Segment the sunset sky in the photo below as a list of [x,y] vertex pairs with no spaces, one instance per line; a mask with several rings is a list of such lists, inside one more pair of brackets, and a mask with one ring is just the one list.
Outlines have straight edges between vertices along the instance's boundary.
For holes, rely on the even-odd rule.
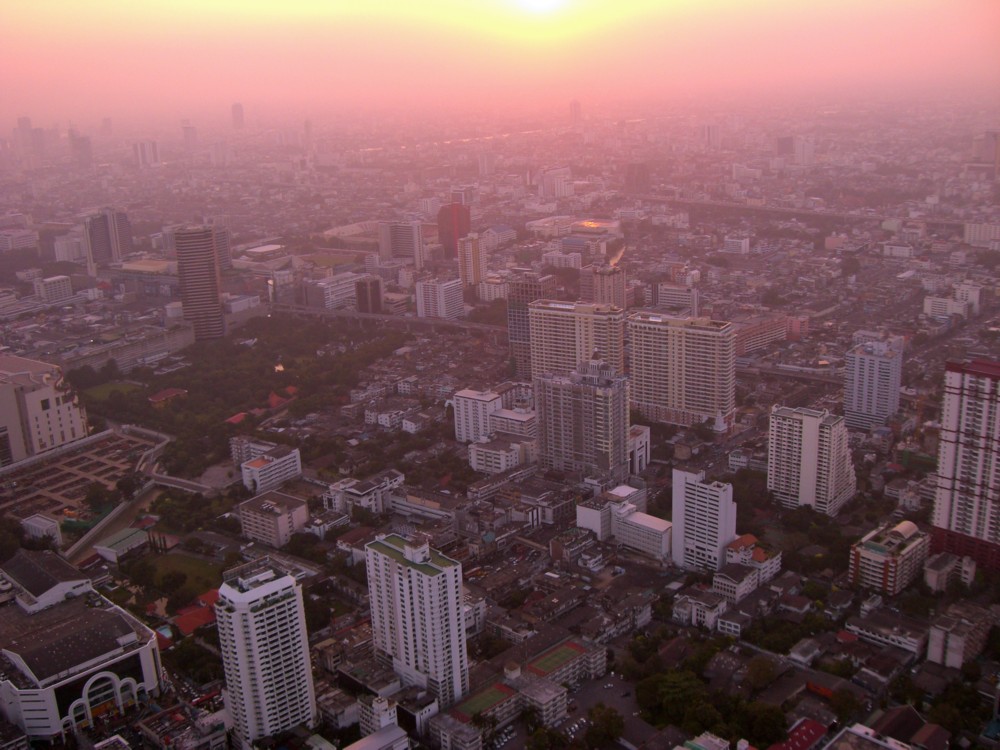
[[574,97],[587,105],[624,100],[668,101],[674,98],[832,96],[854,93],[889,95],[953,89],[979,93],[993,106],[1000,92],[1000,2],[994,0],[6,0],[0,4],[0,118],[7,123],[24,114],[44,125],[65,121],[91,122],[106,114],[117,118],[188,117],[197,122],[222,121],[231,102],[243,101],[251,124],[257,118],[365,109],[459,109],[559,111]]

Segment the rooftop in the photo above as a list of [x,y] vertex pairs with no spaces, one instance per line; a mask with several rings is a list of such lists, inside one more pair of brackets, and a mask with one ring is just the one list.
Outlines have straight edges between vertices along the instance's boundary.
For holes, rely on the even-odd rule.
[[38,597],[56,585],[64,582],[84,580],[88,577],[54,552],[48,550],[42,551],[32,551],[19,549],[14,556],[0,567],[7,578],[33,596]]

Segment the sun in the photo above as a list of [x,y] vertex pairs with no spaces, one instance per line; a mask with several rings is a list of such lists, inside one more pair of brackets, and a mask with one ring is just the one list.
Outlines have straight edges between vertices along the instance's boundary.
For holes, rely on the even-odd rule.
[[513,0],[515,5],[527,12],[540,15],[544,15],[556,12],[564,7],[568,4],[568,0]]

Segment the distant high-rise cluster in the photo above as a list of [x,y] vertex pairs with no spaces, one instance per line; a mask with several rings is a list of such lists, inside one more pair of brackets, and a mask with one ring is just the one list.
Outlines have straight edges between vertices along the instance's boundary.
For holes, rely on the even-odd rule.
[[446,258],[453,258],[457,256],[459,240],[471,232],[471,212],[469,206],[459,202],[452,202],[440,207],[437,214],[438,237]]

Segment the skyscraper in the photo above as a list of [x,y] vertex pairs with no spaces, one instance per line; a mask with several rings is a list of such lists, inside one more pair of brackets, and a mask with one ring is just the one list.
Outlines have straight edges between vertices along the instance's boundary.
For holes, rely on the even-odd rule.
[[462,569],[460,563],[431,548],[426,541],[418,542],[394,534],[381,537],[365,546],[373,642],[377,658],[389,664],[407,685],[426,687],[436,696],[443,710],[468,693],[469,681],[462,593]]
[[567,374],[580,363],[595,358],[602,360],[617,373],[624,372],[624,346],[625,316],[621,308],[608,304],[562,302],[553,300],[536,300],[528,305],[532,378],[545,374]]
[[233,730],[244,748],[249,748],[254,741],[304,724],[308,726],[315,724],[317,716],[303,601],[301,588],[294,577],[266,556],[226,572],[215,609],[226,687],[225,702],[233,721]]
[[719,482],[705,482],[704,472],[692,473],[674,469],[672,481],[672,556],[674,565],[685,569],[719,570],[726,562],[725,547],[736,538],[736,504],[732,498],[732,485]]
[[453,258],[457,256],[458,240],[468,234],[471,229],[471,211],[468,205],[464,205],[458,201],[443,206],[438,210],[437,221],[439,242],[442,246],[446,258]]
[[543,374],[534,380],[534,391],[538,422],[539,460],[542,466],[560,471],[579,472],[589,476],[607,476],[618,482],[624,482],[629,476],[629,428],[628,379],[618,369],[601,361],[593,360],[580,363],[574,371],[564,375]]
[[946,364],[937,471],[937,487],[932,518],[934,550],[972,556],[981,566],[994,570],[1000,569],[1000,362],[978,360],[967,362],[950,362]]
[[174,237],[184,318],[192,324],[196,340],[219,338],[225,334],[225,321],[221,299],[216,228],[209,226],[193,226],[175,230]]
[[97,268],[119,260],[133,252],[133,240],[130,222],[124,212],[106,208],[84,220],[84,235],[89,273],[93,276]]
[[871,341],[858,344],[848,351],[845,358],[845,378],[844,407],[845,421],[849,429],[867,430],[884,424],[887,418],[895,414],[899,407],[903,352],[903,340],[897,337],[884,341]]
[[[526,380],[532,378],[531,352],[531,337],[528,307],[530,303],[540,299],[552,297],[556,289],[556,277],[549,275],[540,275],[534,272],[521,270],[508,281],[507,294],[508,336],[511,354],[517,377]],[[589,357],[592,353],[587,353],[583,357]],[[583,356],[576,361],[582,361]]]
[[649,419],[684,426],[710,421],[715,432],[725,432],[732,426],[735,412],[735,331],[732,323],[701,318],[682,318],[647,312],[637,312],[629,316],[628,323],[632,349],[630,364],[633,407]]
[[844,505],[852,499],[856,491],[856,477],[848,443],[848,431],[843,417],[832,415],[828,411],[774,406],[771,411],[768,442],[768,489],[783,507],[792,508],[808,505],[818,512],[835,517]]
[[390,222],[382,222],[379,227],[379,258],[383,260],[401,259],[410,261],[418,271],[423,268],[425,257],[425,251],[422,232],[422,224],[418,221],[394,221]]
[[459,272],[463,286],[474,286],[485,278],[487,267],[487,255],[484,247],[481,242],[478,234],[472,233],[460,238],[458,242],[458,250]]
[[238,130],[243,129],[245,124],[244,117],[244,109],[241,103],[238,102],[231,105],[231,112],[233,128]]

